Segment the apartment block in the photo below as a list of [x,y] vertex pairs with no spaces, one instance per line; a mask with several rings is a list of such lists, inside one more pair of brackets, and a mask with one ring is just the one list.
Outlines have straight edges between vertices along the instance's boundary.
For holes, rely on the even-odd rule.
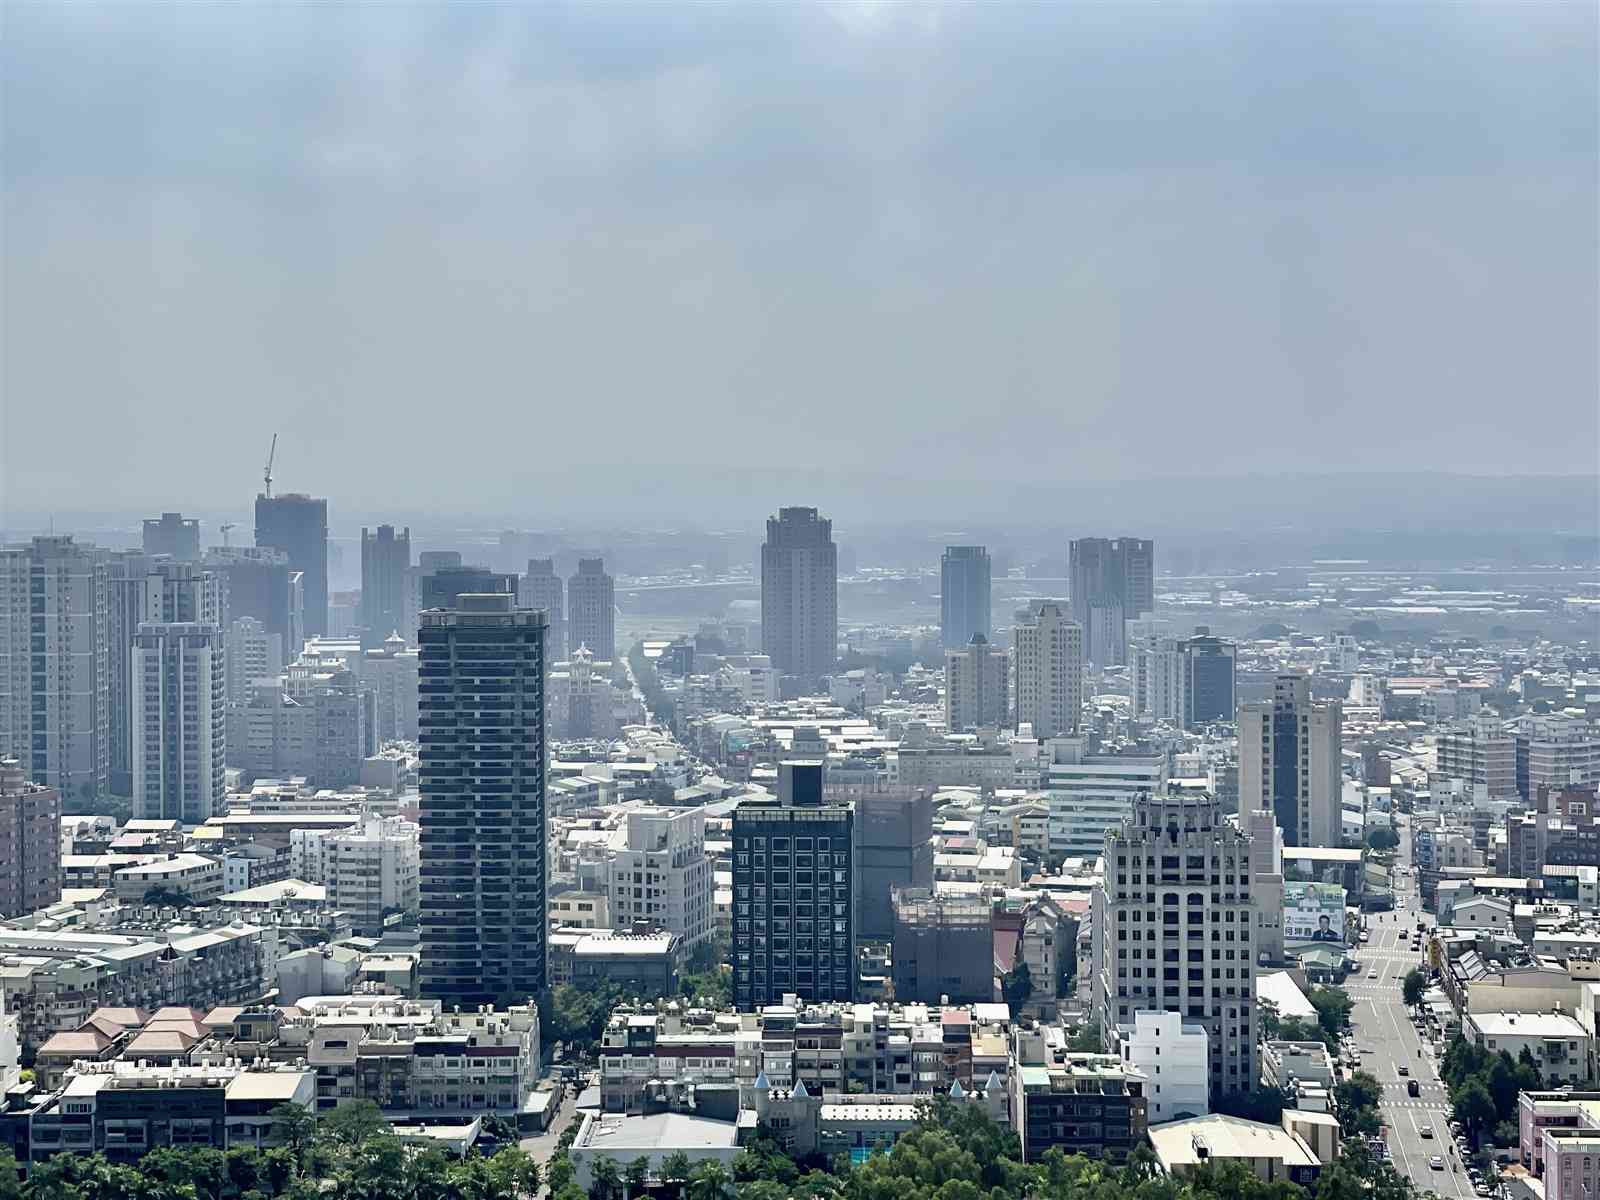
[[1078,731],[1082,717],[1084,648],[1082,627],[1068,617],[1064,606],[1048,601],[1040,605],[1030,619],[1014,627],[1012,637],[1012,670],[1015,678],[1016,698],[1014,716],[1018,729],[1027,724],[1034,738],[1043,739],[1072,734]]
[[608,898],[611,917],[616,926],[623,929],[638,923],[677,935],[685,953],[713,938],[713,870],[705,849],[705,812],[704,808],[674,809],[653,807],[628,811],[622,844],[610,861]]
[[1287,847],[1306,846],[1338,847],[1342,840],[1340,801],[1342,790],[1341,744],[1342,734],[1342,706],[1338,701],[1312,702],[1308,675],[1284,674],[1276,677],[1273,700],[1240,705],[1238,716],[1239,780],[1239,811],[1242,818],[1256,810],[1273,811]]
[[966,646],[945,652],[945,722],[948,732],[957,733],[986,727],[997,729],[1008,726],[1010,707],[1009,656],[1005,650],[989,645],[984,634],[974,634]]
[[34,912],[60,901],[62,890],[61,798],[57,790],[28,782],[17,758],[0,758],[0,919],[9,919]]

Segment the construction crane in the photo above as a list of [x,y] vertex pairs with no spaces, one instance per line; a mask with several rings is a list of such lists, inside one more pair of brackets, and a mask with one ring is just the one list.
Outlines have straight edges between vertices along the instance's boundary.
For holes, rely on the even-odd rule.
[[264,468],[265,497],[271,499],[272,469],[275,453],[277,434],[274,432],[268,458]]
[[236,528],[236,523],[221,523],[220,528],[224,541],[224,548],[228,548],[230,545],[229,535],[232,529]]

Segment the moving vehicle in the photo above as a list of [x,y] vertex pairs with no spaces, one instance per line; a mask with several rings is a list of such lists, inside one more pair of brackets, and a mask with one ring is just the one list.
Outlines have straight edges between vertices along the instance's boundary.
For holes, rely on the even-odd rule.
[[1420,1134],[1421,1138],[1432,1140],[1435,1136],[1433,1127],[1431,1125],[1421,1127]]
[[1409,1075],[1409,1067],[1403,1064],[1398,1067],[1398,1074],[1403,1077]]
[[1378,977],[1378,973],[1377,969],[1373,969],[1368,971],[1368,979],[1375,979]]
[[1418,1080],[1414,1078],[1408,1080],[1407,1088],[1408,1096],[1417,1098],[1420,1094],[1420,1085]]
[[1432,1156],[1429,1161],[1429,1166],[1435,1170],[1444,1170],[1444,1162],[1442,1158],[1438,1156]]

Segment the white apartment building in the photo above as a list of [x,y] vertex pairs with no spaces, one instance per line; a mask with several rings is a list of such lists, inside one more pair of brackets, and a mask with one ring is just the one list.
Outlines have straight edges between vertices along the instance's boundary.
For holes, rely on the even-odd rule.
[[967,646],[946,651],[945,720],[947,730],[952,733],[965,732],[984,727],[1002,728],[1008,724],[1010,692],[1009,658],[1005,650],[990,645],[983,634],[975,634]]
[[1185,657],[1178,639],[1151,634],[1141,639],[1130,639],[1128,662],[1132,688],[1132,707],[1134,715],[1179,724],[1184,720]]
[[1125,1067],[1145,1075],[1148,1125],[1153,1125],[1188,1117],[1207,1115],[1210,1110],[1209,1037],[1204,1026],[1172,1011],[1136,1011],[1132,1024],[1118,1025],[1116,1033],[1117,1048]]
[[1158,757],[1088,755],[1085,738],[1059,737],[1048,740],[1041,748],[1040,785],[1048,812],[1048,858],[1053,861],[1068,857],[1094,857],[1102,852],[1107,832],[1119,828],[1133,813],[1136,798],[1161,792],[1166,786],[1166,759]]
[[1579,722],[1564,718],[1544,717],[1523,720],[1516,739],[1519,755],[1525,754],[1527,764],[1526,799],[1530,804],[1536,801],[1541,788],[1557,790],[1569,787],[1593,788],[1600,783],[1600,737]]
[[392,633],[380,648],[366,651],[359,662],[362,681],[375,693],[375,739],[378,744],[400,740],[416,742],[418,738],[418,700],[419,652],[408,647],[404,638]]
[[679,936],[685,952],[713,937],[713,867],[705,852],[704,808],[680,809],[650,807],[630,810],[621,840],[610,863],[608,901],[612,922],[616,928],[627,928],[639,920]]
[[290,836],[290,872],[293,877],[326,886],[329,905],[349,914],[355,930],[369,935],[381,932],[386,911],[419,911],[420,827],[415,823],[396,816],[366,815],[346,830],[292,829]]
[[1516,737],[1503,721],[1489,714],[1481,714],[1471,721],[1439,731],[1435,739],[1435,778],[1446,781],[1457,780],[1490,799],[1509,799],[1517,796]]
[[1030,725],[1033,738],[1049,738],[1076,733],[1080,725],[1083,700],[1083,673],[1084,653],[1082,628],[1068,616],[1065,606],[1048,601],[1040,605],[1032,619],[1013,627],[1012,653],[1016,695],[1014,718],[1018,725]]
[[255,679],[276,677],[282,669],[284,660],[281,634],[268,632],[261,621],[254,617],[240,616],[229,624],[226,640],[227,678],[227,698],[230,703],[242,703],[247,699],[250,682]]
[[1589,1078],[1588,1065],[1592,1038],[1582,1023],[1572,1016],[1561,1013],[1527,1012],[1470,1012],[1462,1015],[1463,1035],[1468,1041],[1495,1053],[1506,1051],[1515,1061],[1525,1049],[1530,1052],[1546,1087],[1580,1084]]
[[132,646],[132,753],[133,815],[140,819],[169,819],[193,826],[207,821],[222,806],[225,795],[226,709],[226,668],[222,633],[214,623],[180,623],[140,624]]
[[1105,880],[1093,893],[1093,951],[1090,969],[1095,979],[1097,1013],[1102,1030],[1133,1024],[1141,1011],[1170,1011],[1205,1027],[1209,1040],[1209,1089],[1212,1098],[1255,1088],[1256,1009],[1250,843],[1246,835],[1223,820],[1218,800],[1201,792],[1182,795],[1140,798],[1122,828],[1108,835],[1104,846]]

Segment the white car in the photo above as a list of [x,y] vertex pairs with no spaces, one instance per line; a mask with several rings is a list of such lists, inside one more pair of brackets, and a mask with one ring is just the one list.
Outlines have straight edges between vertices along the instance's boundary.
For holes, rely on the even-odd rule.
[[1434,1156],[1429,1161],[1429,1166],[1435,1170],[1444,1170],[1444,1164],[1442,1157]]

